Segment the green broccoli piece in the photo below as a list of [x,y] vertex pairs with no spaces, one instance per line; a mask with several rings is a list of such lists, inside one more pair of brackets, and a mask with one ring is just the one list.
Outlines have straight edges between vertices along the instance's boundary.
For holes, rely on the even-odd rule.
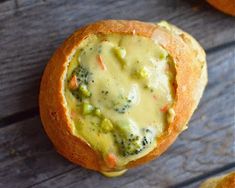
[[75,74],[76,75],[78,79],[78,83],[81,84],[89,85],[87,84],[89,83],[91,76],[91,74],[88,69],[82,66],[83,65],[77,65],[79,66],[75,69],[74,70],[72,74],[73,75]]
[[142,146],[141,136],[139,132],[138,133],[138,129],[135,124],[129,121],[121,121],[116,124],[116,130],[118,131],[115,131],[114,136],[115,140],[118,145],[120,152],[123,156],[125,156],[137,154],[141,151],[143,147]]
[[88,84],[89,84],[91,78],[91,74],[87,69],[80,65],[76,68],[75,68],[72,74],[72,79],[73,75],[76,75],[77,81],[79,85],[80,86],[76,89],[71,91],[74,96],[80,101],[82,101],[83,98],[86,98],[91,96],[91,94],[88,88]]
[[93,112],[94,108],[92,105],[86,102],[84,102],[82,106],[82,113],[85,115],[91,114]]
[[118,100],[118,102],[114,102],[114,110],[119,113],[123,114],[126,113],[127,110],[131,107],[132,99],[126,97],[120,96]]
[[121,121],[116,124],[116,130],[114,134],[114,138],[116,142],[118,145],[119,150],[122,155],[125,156],[135,155],[139,153],[144,149],[146,148],[152,143],[153,139],[153,133],[151,129],[147,128],[143,129],[140,131],[139,130],[133,122],[129,121]]

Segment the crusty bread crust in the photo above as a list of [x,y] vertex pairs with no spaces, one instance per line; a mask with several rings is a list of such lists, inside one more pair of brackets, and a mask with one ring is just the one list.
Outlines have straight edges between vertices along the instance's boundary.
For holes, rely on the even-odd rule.
[[201,184],[200,188],[234,188],[235,186],[235,172],[231,172],[231,173],[225,175],[214,177],[208,179],[204,182]]
[[235,16],[235,4],[234,0],[207,0],[209,3],[217,9],[227,14],[229,14],[233,16]]
[[[154,24],[137,21],[111,20],[97,22],[86,26],[80,29],[70,36],[56,51],[49,62],[44,72],[41,83],[39,102],[40,106],[40,113],[43,125],[46,132],[52,141],[58,152],[71,161],[84,167],[98,171],[111,171],[104,162],[100,154],[95,151],[86,143],[76,136],[72,135],[71,125],[71,120],[66,106],[67,104],[64,95],[64,81],[68,64],[72,54],[76,51],[81,41],[92,34],[109,34],[114,33],[134,35],[134,34],[146,37],[152,38],[166,49],[175,61],[176,75],[176,100],[173,106],[176,114],[174,120],[168,127],[167,131],[157,141],[157,147],[147,155],[141,158],[127,164],[125,168],[130,168],[147,162],[154,159],[161,154],[172,144],[179,134],[184,128],[198,104],[204,89],[207,82],[207,74],[205,56],[204,52],[197,42],[192,45],[192,37],[185,33],[175,33]],[[203,57],[198,59],[198,56]]]

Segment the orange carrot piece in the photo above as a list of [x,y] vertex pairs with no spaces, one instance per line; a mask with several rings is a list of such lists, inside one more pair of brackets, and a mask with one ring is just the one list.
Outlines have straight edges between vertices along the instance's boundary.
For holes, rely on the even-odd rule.
[[105,160],[108,166],[108,167],[113,168],[115,167],[117,162],[117,158],[113,153],[109,153],[106,158]]
[[160,109],[162,113],[163,111],[164,113],[167,112],[167,111],[169,107],[167,103],[165,106],[164,106]]
[[157,100],[157,96],[155,95],[153,95],[153,99],[156,100]]
[[73,110],[71,110],[71,116],[73,120],[76,116],[76,112]]
[[97,60],[102,70],[106,70],[106,68],[105,64],[104,64],[101,56],[99,54],[97,57]]
[[73,75],[69,83],[69,88],[73,90],[78,88],[78,83],[76,75]]

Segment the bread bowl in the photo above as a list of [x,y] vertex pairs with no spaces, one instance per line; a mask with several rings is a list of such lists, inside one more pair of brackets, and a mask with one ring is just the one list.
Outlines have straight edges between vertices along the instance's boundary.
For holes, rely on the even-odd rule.
[[213,177],[208,179],[204,182],[201,184],[200,188],[234,188],[235,186],[235,172],[231,172],[220,176]]
[[230,15],[235,16],[235,1],[233,0],[207,0],[209,3],[217,9],[225,13]]
[[69,160],[86,168],[101,172],[108,176],[116,176],[122,174],[125,170],[145,163],[154,159],[162,154],[175,140],[180,133],[186,129],[189,120],[197,106],[202,95],[207,82],[207,73],[205,53],[197,41],[188,34],[164,21],[157,24],[137,21],[113,20],[105,20],[87,25],[73,33],[56,51],[47,65],[41,81],[39,102],[41,119],[45,130],[58,152]]

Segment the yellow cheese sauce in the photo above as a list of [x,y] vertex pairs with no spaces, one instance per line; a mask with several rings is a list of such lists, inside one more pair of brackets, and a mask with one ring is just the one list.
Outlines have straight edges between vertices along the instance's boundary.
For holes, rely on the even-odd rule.
[[145,37],[134,35],[127,35],[112,34],[108,35],[92,35],[83,40],[69,62],[65,82],[65,96],[72,122],[72,126],[73,134],[83,139],[95,150],[101,154],[108,167],[114,171],[122,170],[127,163],[137,159],[147,154],[157,146],[157,138],[166,130],[167,126],[174,118],[174,110],[171,108],[174,101],[174,90],[175,72],[174,63],[167,51],[151,39]]

